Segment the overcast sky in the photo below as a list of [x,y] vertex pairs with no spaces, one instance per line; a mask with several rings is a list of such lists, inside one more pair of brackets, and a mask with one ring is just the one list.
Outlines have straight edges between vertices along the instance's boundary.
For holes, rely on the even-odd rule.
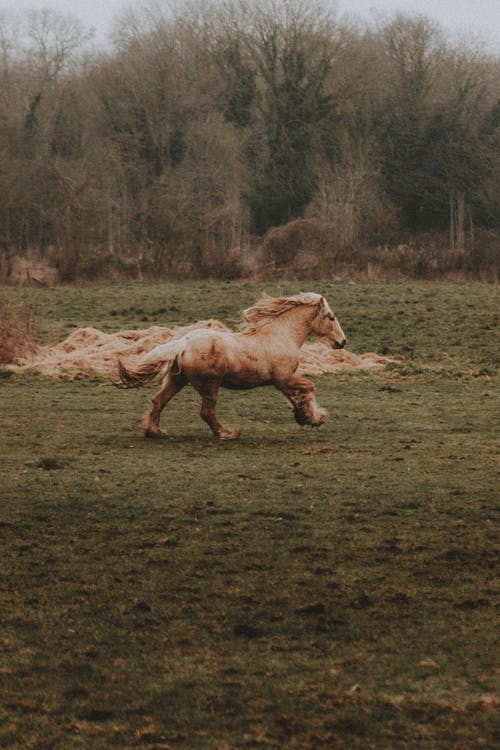
[[[469,40],[479,40],[484,48],[496,54],[500,54],[500,0],[332,0],[332,5],[339,15],[357,16],[362,21],[373,21],[379,13],[391,15],[398,11],[423,14],[438,22],[442,29],[454,39],[463,37]],[[127,0],[55,0],[0,0],[0,11],[28,8],[40,8],[49,7],[79,17],[88,27],[93,26],[96,31],[96,39],[100,41],[106,39],[111,27],[113,17],[128,6],[140,6],[141,2],[131,2]]]

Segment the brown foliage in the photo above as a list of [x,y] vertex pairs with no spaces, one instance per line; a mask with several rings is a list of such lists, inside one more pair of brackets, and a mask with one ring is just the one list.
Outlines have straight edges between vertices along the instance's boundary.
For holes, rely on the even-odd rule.
[[338,254],[338,247],[335,224],[317,219],[297,219],[285,225],[272,228],[264,236],[260,250],[261,260],[261,269],[265,275],[285,277],[294,277],[298,276],[302,278],[318,277],[327,274],[331,271],[334,260]]
[[32,298],[25,295],[20,303],[14,304],[5,299],[0,298],[0,364],[16,363],[19,359],[27,356],[35,352],[37,348],[35,341],[37,325],[36,321],[37,317],[36,306]]
[[335,224],[315,219],[299,219],[268,231],[264,237],[259,252],[258,274],[264,277],[271,277],[307,279],[331,276],[345,276],[366,277],[382,280],[403,278],[426,279],[454,278],[459,279],[474,278],[489,281],[498,281],[500,274],[500,238],[492,232],[477,231],[473,247],[458,250],[449,247],[448,233],[431,232],[393,236],[392,241],[377,245],[359,242],[344,246],[339,240]]

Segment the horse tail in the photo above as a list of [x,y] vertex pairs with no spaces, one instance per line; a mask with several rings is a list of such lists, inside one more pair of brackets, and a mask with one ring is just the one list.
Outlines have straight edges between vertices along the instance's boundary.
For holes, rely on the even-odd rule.
[[128,365],[127,368],[119,358],[118,361],[118,372],[120,380],[119,386],[127,388],[140,387],[144,386],[161,373],[162,379],[176,367],[176,374],[180,374],[181,370],[181,358],[184,348],[184,343],[183,338],[166,344],[159,345],[143,357],[136,366]]

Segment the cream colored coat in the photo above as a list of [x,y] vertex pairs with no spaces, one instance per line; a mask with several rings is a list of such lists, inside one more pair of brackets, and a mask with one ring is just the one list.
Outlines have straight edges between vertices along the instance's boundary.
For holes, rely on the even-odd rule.
[[159,427],[160,414],[166,404],[186,383],[191,383],[202,396],[201,416],[220,440],[234,439],[239,436],[239,431],[226,429],[217,420],[215,410],[218,388],[245,389],[271,384],[283,392],[292,405],[296,421],[300,424],[321,425],[326,419],[326,412],[316,404],[313,383],[295,375],[299,363],[300,349],[310,333],[329,341],[334,348],[342,348],[346,342],[345,336],[329,305],[320,294],[305,293],[291,297],[266,297],[244,312],[247,327],[239,332],[221,332],[209,328],[194,330],[177,340],[157,347],[147,354],[134,369],[119,363],[119,373],[123,386],[130,387],[143,384],[161,373],[163,387],[152,399],[152,406],[145,421],[144,434],[149,437],[160,437],[166,434]]

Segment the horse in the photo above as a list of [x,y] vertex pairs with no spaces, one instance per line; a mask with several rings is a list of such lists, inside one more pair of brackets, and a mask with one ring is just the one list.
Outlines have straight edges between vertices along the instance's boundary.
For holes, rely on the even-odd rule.
[[142,357],[135,366],[126,366],[118,359],[119,386],[127,388],[143,386],[157,376],[161,376],[161,388],[152,399],[152,405],[143,423],[143,435],[151,439],[168,436],[159,426],[161,412],[169,401],[189,382],[198,392],[202,398],[201,417],[220,441],[238,439],[241,430],[232,430],[221,425],[216,416],[216,405],[219,387],[241,390],[268,385],[274,385],[290,402],[296,422],[300,425],[319,426],[327,420],[327,412],[317,405],[313,383],[296,375],[302,345],[310,334],[329,342],[334,349],[344,348],[347,342],[344,332],[323,295],[308,292],[286,297],[263,297],[254,305],[243,312],[244,323],[238,332],[229,332],[206,328],[192,330],[180,338],[158,346]]

